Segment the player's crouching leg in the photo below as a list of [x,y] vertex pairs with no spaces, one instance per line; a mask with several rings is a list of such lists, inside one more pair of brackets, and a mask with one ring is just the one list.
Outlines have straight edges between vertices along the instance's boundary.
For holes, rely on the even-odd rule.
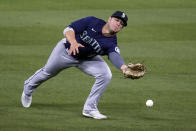
[[28,80],[26,80],[24,84],[24,88],[21,98],[21,100],[23,107],[27,108],[31,106],[32,100],[32,95],[33,93],[40,84],[52,77],[56,75],[54,74],[49,73],[44,69],[46,68],[43,68],[39,69],[39,70],[35,72],[35,74],[31,76]]
[[[94,78],[95,76],[96,80],[87,99],[84,106],[83,113],[82,111],[83,116],[92,118],[97,119],[107,119],[107,116],[104,115],[100,113],[97,107],[98,105],[99,100],[104,92],[108,86],[109,82],[110,83],[112,76],[112,74],[110,70],[107,66],[107,64],[105,68],[102,68],[96,69],[101,71],[96,71],[98,72],[94,73]],[[101,70],[99,69],[103,69]]]

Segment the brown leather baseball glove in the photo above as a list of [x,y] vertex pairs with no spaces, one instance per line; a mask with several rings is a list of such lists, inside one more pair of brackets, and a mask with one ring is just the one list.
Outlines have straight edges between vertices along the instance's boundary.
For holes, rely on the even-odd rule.
[[128,67],[126,71],[124,72],[124,76],[127,78],[135,79],[139,79],[139,78],[143,77],[147,70],[145,66],[143,64],[139,63],[135,64],[130,63],[126,66]]

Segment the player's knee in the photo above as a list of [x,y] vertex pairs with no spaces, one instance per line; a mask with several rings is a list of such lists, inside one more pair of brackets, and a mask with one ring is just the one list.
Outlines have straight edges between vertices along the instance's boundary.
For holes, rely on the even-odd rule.
[[110,82],[111,78],[112,78],[112,74],[111,71],[107,71],[109,72],[105,72],[103,75],[104,82],[105,81]]
[[107,79],[110,80],[112,79],[112,73],[110,72],[108,73],[107,74]]
[[45,78],[49,78],[52,77],[52,74],[48,72],[44,71],[43,74]]
[[58,73],[50,71],[45,68],[41,69],[43,70],[43,74],[45,78],[50,78],[56,75]]

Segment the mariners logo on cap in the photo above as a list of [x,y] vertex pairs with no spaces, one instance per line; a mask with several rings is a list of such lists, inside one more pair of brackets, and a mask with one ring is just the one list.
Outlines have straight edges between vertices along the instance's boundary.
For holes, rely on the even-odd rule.
[[124,18],[125,18],[125,13],[122,13],[121,17]]

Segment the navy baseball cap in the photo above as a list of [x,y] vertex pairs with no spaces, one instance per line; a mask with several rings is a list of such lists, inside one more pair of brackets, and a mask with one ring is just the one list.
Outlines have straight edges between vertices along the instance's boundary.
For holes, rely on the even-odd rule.
[[122,20],[124,24],[124,26],[127,26],[128,17],[127,16],[124,12],[120,11],[117,11],[113,13],[111,17],[113,17],[118,18]]

